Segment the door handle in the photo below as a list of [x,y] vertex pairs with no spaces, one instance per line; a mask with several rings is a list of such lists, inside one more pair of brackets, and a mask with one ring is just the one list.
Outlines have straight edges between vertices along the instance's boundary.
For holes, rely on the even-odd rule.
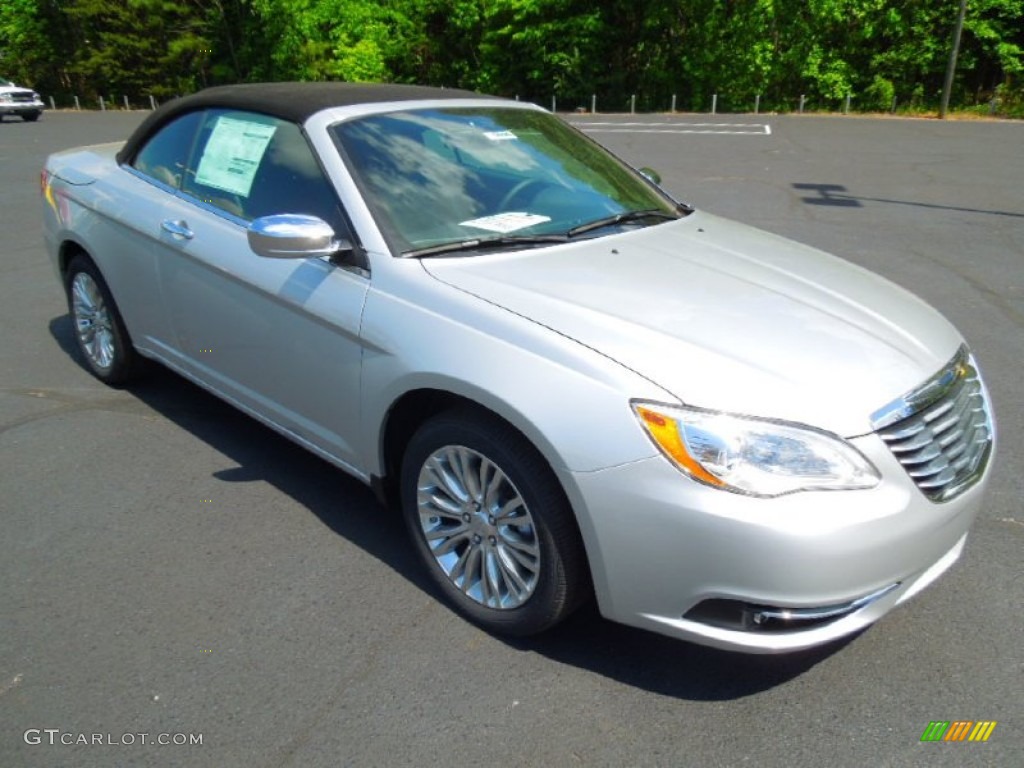
[[168,219],[161,222],[161,228],[175,237],[188,240],[192,239],[194,235],[193,231],[189,228],[186,221],[182,220],[172,220]]

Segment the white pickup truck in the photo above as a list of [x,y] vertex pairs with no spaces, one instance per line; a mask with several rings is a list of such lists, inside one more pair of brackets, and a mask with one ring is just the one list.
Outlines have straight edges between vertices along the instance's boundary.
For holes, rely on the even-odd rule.
[[40,95],[30,89],[17,86],[12,82],[0,77],[0,120],[7,115],[18,115],[25,121],[34,122],[40,117],[45,106],[42,101]]

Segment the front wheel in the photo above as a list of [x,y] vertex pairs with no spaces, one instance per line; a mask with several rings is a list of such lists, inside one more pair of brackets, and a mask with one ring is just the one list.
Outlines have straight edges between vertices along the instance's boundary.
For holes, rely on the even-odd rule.
[[403,513],[418,552],[432,578],[453,608],[486,630],[501,634],[522,636],[538,633],[562,620],[577,607],[585,595],[586,582],[582,542],[560,484],[543,458],[519,432],[493,416],[468,408],[443,413],[423,425],[410,441],[403,463],[401,479]]
[[68,304],[77,343],[92,373],[103,382],[112,385],[124,382],[134,373],[137,366],[137,357],[122,319],[108,287],[96,266],[87,256],[80,254],[72,259],[68,267],[65,280]]
[[22,119],[27,122],[34,122],[38,120],[42,112],[36,111],[31,111],[29,112],[23,112],[21,115]]

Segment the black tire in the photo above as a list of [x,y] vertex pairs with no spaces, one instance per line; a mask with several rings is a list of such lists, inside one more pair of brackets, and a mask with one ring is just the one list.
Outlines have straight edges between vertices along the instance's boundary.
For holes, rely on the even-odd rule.
[[38,111],[34,111],[32,112],[25,112],[21,114],[22,119],[27,122],[34,122],[38,120],[42,113]]
[[[475,408],[465,407],[442,413],[424,424],[408,443],[401,469],[402,512],[417,552],[447,602],[461,614],[489,632],[522,637],[540,632],[565,619],[589,595],[582,541],[564,492],[546,461],[522,435],[502,420]],[[458,467],[470,470],[462,476],[476,479],[479,492],[454,512],[454,497],[433,480],[457,484]],[[441,511],[431,500],[441,498],[448,507]],[[447,475],[431,472],[429,467],[450,469]],[[433,549],[426,536],[428,527],[438,550]],[[421,490],[425,508],[420,510]],[[467,563],[460,572],[459,563]]]
[[83,253],[72,258],[65,275],[65,287],[76,343],[91,373],[108,385],[120,384],[131,378],[138,369],[138,358],[120,313],[106,283],[95,264]]

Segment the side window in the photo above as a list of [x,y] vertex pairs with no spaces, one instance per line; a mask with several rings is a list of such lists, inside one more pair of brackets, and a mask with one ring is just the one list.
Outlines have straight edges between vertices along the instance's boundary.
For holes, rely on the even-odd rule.
[[191,112],[180,117],[163,127],[151,137],[138,153],[130,165],[147,176],[173,187],[179,189],[197,130],[201,121],[202,114],[198,112]]
[[341,233],[346,230],[337,198],[300,129],[295,124],[262,115],[235,111],[215,110],[207,113],[182,187],[185,192],[196,198],[246,220],[273,214],[301,213],[319,216]]

